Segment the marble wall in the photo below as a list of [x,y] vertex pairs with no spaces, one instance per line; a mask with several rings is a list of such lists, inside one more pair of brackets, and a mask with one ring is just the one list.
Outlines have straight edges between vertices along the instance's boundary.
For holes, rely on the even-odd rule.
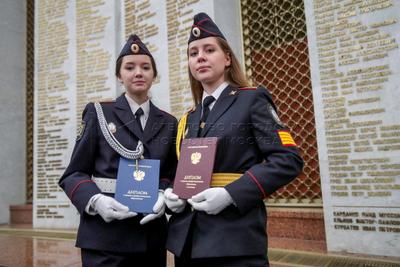
[[174,1],[142,0],[138,1],[68,0],[35,0],[35,87],[34,194],[33,227],[58,228],[77,228],[79,218],[76,210],[57,183],[68,163],[75,142],[77,127],[81,120],[81,113],[86,103],[99,100],[112,99],[119,95],[123,90],[118,84],[114,75],[115,60],[127,37],[133,33],[138,34],[153,54],[157,64],[159,75],[151,90],[152,101],[162,109],[179,117],[192,106],[187,70],[186,51],[187,43],[194,14],[203,11],[214,17],[218,14],[217,22],[234,48],[238,58],[242,58],[239,6],[239,1],[184,0]]
[[26,97],[26,5],[25,1],[19,0],[14,1],[0,1],[0,37],[0,56],[1,60],[0,69],[0,134],[1,138],[0,161],[0,224],[8,223],[10,218],[9,209],[9,205],[18,205],[25,204],[26,196]]
[[398,256],[400,249],[400,119],[399,113],[400,83],[399,67],[400,57],[400,2],[389,0],[372,1],[350,0],[311,0],[305,2],[312,82],[316,121],[318,147],[326,233],[328,251],[360,253],[393,256]]

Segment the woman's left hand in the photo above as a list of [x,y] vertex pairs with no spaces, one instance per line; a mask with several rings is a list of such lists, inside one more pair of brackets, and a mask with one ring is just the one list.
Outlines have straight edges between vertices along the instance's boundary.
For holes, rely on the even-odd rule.
[[154,206],[153,209],[154,214],[149,214],[145,216],[141,219],[140,224],[143,225],[149,222],[150,221],[160,217],[164,215],[165,211],[165,206],[164,193],[163,191],[159,191],[157,201]]
[[217,214],[231,204],[233,204],[233,199],[225,188],[219,187],[209,188],[193,196],[188,201],[192,206],[195,210],[207,212],[205,213],[210,214],[214,215]]

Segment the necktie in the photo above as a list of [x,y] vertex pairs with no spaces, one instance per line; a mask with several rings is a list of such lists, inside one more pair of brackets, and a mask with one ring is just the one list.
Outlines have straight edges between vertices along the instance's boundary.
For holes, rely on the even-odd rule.
[[143,130],[140,118],[141,118],[141,117],[144,113],[143,109],[141,108],[139,108],[135,113],[135,117],[136,123],[141,132],[143,132]]
[[210,110],[209,105],[216,100],[215,99],[213,96],[208,96],[203,100],[202,109],[203,113],[200,122],[199,134],[198,135],[200,136],[202,130],[204,129],[206,121],[210,112]]

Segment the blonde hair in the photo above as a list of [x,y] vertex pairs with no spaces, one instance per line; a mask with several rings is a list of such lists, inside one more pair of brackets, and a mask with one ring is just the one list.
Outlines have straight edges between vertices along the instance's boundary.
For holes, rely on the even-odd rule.
[[[246,87],[250,86],[250,83],[242,70],[239,62],[232,50],[227,41],[219,37],[215,37],[219,46],[225,54],[229,56],[231,60],[231,64],[225,70],[224,78],[227,83],[232,86],[237,87]],[[189,80],[191,88],[192,97],[195,105],[199,104],[201,101],[204,88],[201,83],[194,78],[190,71],[189,66],[188,68]]]

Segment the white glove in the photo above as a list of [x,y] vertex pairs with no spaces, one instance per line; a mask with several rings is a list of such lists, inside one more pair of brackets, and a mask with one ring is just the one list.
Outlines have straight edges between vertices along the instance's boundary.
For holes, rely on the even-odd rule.
[[104,221],[108,223],[115,219],[120,220],[136,216],[138,214],[134,212],[130,212],[128,207],[120,203],[112,197],[106,196],[102,194],[96,194],[97,198],[92,202],[92,206],[97,213],[102,217]]
[[192,206],[195,210],[207,212],[205,213],[210,214],[214,215],[217,214],[231,204],[233,204],[233,200],[232,198],[225,188],[219,187],[214,188],[210,188],[203,191],[193,196],[188,201]]
[[165,213],[165,206],[164,193],[163,191],[159,191],[158,196],[158,198],[153,208],[153,210],[154,214],[149,214],[142,218],[140,222],[141,225],[143,225],[149,222],[150,221],[160,217]]
[[186,205],[186,200],[180,199],[178,195],[177,195],[172,192],[172,188],[167,188],[165,191],[164,195],[165,197],[165,202],[168,208],[172,211],[176,213],[179,213],[183,211]]

